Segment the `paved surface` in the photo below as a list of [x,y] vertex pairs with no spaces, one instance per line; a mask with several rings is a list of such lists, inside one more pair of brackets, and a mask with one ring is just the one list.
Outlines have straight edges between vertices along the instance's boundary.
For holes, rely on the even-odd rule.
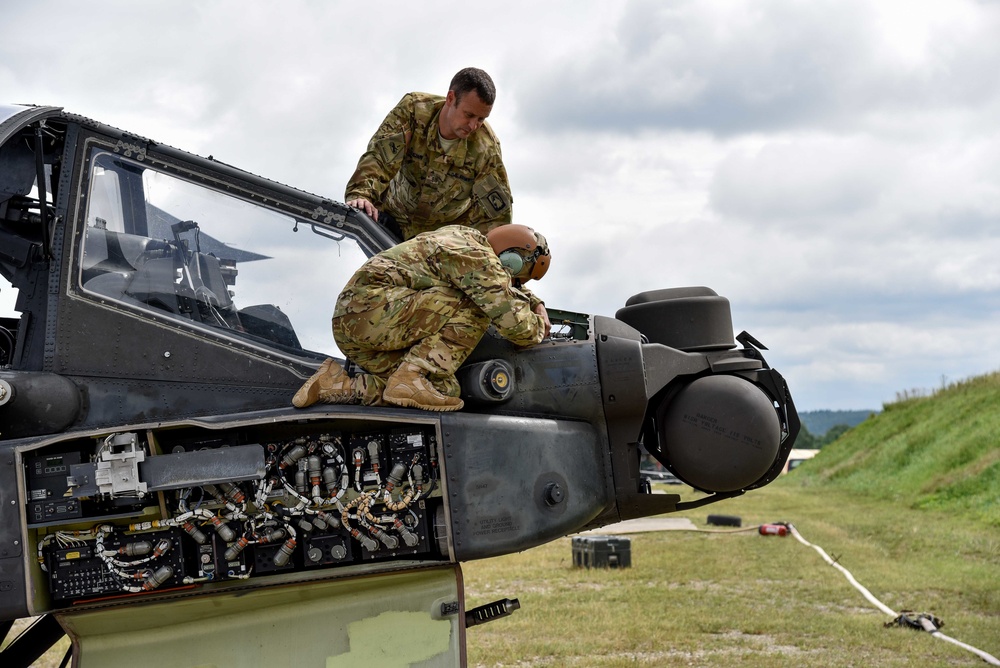
[[669,530],[689,530],[697,528],[691,520],[681,517],[671,517],[667,518],[658,517],[654,518],[641,518],[629,520],[580,533],[579,535],[604,535],[627,534]]

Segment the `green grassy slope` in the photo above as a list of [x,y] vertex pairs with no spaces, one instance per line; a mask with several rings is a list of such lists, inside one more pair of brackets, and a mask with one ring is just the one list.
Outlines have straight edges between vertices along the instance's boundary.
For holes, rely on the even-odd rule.
[[831,486],[916,509],[931,509],[955,512],[1000,528],[1000,371],[957,383],[930,396],[886,405],[884,411],[857,426],[796,471],[796,476],[804,484]]

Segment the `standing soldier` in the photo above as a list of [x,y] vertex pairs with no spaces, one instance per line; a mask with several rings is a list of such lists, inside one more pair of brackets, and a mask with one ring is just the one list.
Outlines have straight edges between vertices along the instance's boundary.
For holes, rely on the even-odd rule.
[[512,199],[498,139],[485,121],[491,111],[496,95],[493,82],[487,73],[477,68],[465,68],[453,77],[446,97],[417,92],[407,93],[385,119],[371,140],[346,188],[345,203],[363,211],[393,233],[405,240],[423,232],[452,224],[463,224],[484,232],[512,221]]
[[466,226],[452,225],[419,235],[369,259],[354,275],[338,298],[333,320],[333,335],[342,352],[367,372],[351,378],[334,360],[328,358],[295,394],[292,405],[302,408],[318,402],[375,405],[389,404],[435,411],[453,411],[462,408],[461,389],[454,374],[479,342],[491,323],[503,337],[518,345],[535,345],[548,335],[551,326],[543,302],[522,285],[524,281],[541,278],[549,268],[550,254],[545,237],[522,225],[506,225],[484,234]]

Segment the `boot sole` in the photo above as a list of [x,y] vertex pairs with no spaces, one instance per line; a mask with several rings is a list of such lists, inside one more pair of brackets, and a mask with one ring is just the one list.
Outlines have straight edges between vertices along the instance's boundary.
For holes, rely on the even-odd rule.
[[351,393],[339,393],[321,398],[315,403],[334,404],[346,404],[357,403],[357,397]]
[[306,384],[297,391],[292,400],[293,407],[301,408],[305,408],[318,402],[318,396],[319,392],[318,383],[318,378],[315,376],[306,381]]
[[298,408],[304,408],[319,403],[330,403],[334,404],[351,403],[354,397],[350,391],[333,393],[329,398],[321,396],[323,391],[320,381],[328,374],[330,369],[337,362],[328,358],[320,367],[303,385],[293,396],[292,405]]
[[383,399],[390,404],[402,407],[409,407],[436,412],[450,412],[457,411],[464,407],[464,401],[454,406],[428,406],[417,402],[411,399],[403,398],[398,398],[388,397],[383,395]]
[[305,408],[313,405],[322,404],[347,404],[358,403],[358,398],[350,393],[339,393],[334,395],[315,399],[310,401],[307,397],[302,403],[296,403],[296,398],[293,398],[293,405],[298,408]]

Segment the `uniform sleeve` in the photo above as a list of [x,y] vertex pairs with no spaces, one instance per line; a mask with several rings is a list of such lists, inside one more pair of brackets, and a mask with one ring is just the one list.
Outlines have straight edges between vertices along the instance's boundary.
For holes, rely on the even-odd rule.
[[530,306],[533,312],[537,307],[537,306],[545,302],[537,296],[531,291],[527,287],[522,286],[517,288],[520,292],[524,294],[529,301]]
[[441,259],[441,266],[450,281],[482,309],[502,336],[516,345],[526,346],[540,343],[544,337],[545,329],[542,317],[534,313],[530,300],[526,295],[512,286],[510,276],[503,268],[498,258],[489,247],[469,246],[456,250],[445,251]]
[[413,100],[411,94],[406,94],[389,113],[369,142],[366,152],[360,157],[356,170],[346,186],[345,202],[361,197],[378,205],[393,176],[400,170],[412,130],[413,112]]
[[490,137],[496,142],[476,177],[472,191],[472,204],[457,222],[474,228],[484,234],[495,227],[512,222],[512,207],[513,201],[507,173],[503,163],[499,143],[491,133]]

